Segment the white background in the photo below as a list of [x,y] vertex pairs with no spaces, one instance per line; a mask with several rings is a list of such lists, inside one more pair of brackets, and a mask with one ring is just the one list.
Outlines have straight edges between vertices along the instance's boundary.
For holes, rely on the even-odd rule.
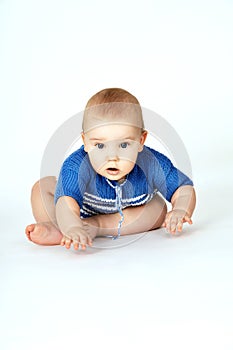
[[[1,311],[1,349],[88,349],[92,347],[106,349],[214,349],[233,350],[233,282],[232,278],[233,248],[231,209],[232,190],[233,44],[233,4],[231,0],[159,1],[103,1],[0,0],[0,7],[1,185]],[[33,221],[30,206],[30,189],[39,176],[43,152],[51,136],[64,121],[83,109],[90,96],[105,87],[121,87],[133,93],[143,106],[160,114],[174,127],[184,142],[191,160],[198,201],[192,227],[185,227],[184,234],[172,240],[162,229],[151,233],[135,243],[120,249],[110,250],[89,250],[85,253],[69,251],[59,247],[41,247],[25,241],[24,227]]]

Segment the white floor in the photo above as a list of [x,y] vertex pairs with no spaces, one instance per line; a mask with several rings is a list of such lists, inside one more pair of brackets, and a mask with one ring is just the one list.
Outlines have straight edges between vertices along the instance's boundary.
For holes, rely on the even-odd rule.
[[[232,161],[233,97],[233,27],[232,23],[233,5],[232,1],[210,0],[185,1],[181,0],[132,1],[118,0],[114,5],[105,0],[66,1],[46,0],[0,1],[0,56],[1,176],[0,229],[1,234],[0,255],[0,350],[84,350],[88,349],[203,350],[233,350],[233,227],[232,223],[233,173]],[[43,152],[53,134],[66,120],[82,110],[90,96],[104,88],[113,86],[125,88],[137,96],[143,106],[158,113],[168,121],[182,138],[191,159],[198,199],[192,227],[185,226],[183,234],[172,238],[161,229],[147,234],[134,242],[117,249],[89,249],[85,252],[77,252],[60,247],[41,247],[26,241],[24,227],[33,221],[29,199],[31,186],[39,177]],[[156,133],[149,122],[147,129]]]
[[26,240],[23,233],[25,223],[33,221],[28,204],[20,210],[14,230],[9,224],[4,226],[1,248],[1,342],[4,350],[23,349],[44,349],[57,350],[82,348],[83,349],[99,348],[104,349],[172,349],[233,349],[233,281],[232,277],[233,251],[232,218],[226,208],[230,208],[229,188],[222,189],[220,199],[219,192],[214,190],[214,183],[207,188],[201,187],[197,188],[198,204],[194,217],[193,227],[186,226],[182,235],[172,238],[162,229],[146,234],[133,243],[117,249],[107,249],[93,248],[83,252],[68,251],[61,247],[43,247],[34,245]]

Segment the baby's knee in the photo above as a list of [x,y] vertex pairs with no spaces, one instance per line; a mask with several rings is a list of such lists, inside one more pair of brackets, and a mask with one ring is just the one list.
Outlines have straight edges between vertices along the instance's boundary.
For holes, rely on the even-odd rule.
[[161,224],[164,222],[166,215],[168,210],[166,202],[164,200],[164,203],[161,211],[161,215],[160,215],[162,223]]
[[165,201],[162,197],[158,196],[157,197],[156,199],[157,203],[157,217],[156,222],[153,227],[153,229],[161,227],[166,217],[167,211],[168,211],[166,202]]
[[49,176],[42,178],[37,181],[36,182],[33,186],[32,189],[32,193],[39,192],[37,191],[49,192],[54,193],[56,185],[56,177],[54,176]]
[[160,218],[159,218],[162,223],[163,223],[164,220],[166,216],[167,212],[168,211],[166,202],[160,197],[161,199],[161,205]]
[[159,208],[160,210],[160,214],[162,215],[166,215],[167,211],[167,206],[166,202],[161,196],[157,194],[155,198],[154,196],[154,199],[156,203],[156,204]]

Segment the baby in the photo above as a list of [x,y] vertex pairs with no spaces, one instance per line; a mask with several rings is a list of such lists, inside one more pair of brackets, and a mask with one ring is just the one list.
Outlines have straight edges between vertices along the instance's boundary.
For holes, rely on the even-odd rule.
[[[82,139],[84,144],[66,159],[62,165],[58,180],[52,176],[43,178],[34,184],[32,190],[31,199],[32,209],[36,224],[32,224],[26,227],[26,234],[29,240],[42,245],[62,245],[69,249],[72,244],[75,249],[90,247],[95,237],[102,236],[109,236],[115,239],[122,235],[134,234],[164,227],[172,234],[182,231],[183,224],[187,222],[192,225],[191,217],[195,208],[196,198],[192,182],[187,176],[174,166],[166,156],[159,152],[144,145],[147,137],[147,132],[144,128],[141,106],[136,98],[127,91],[117,88],[111,88],[100,91],[89,100],[84,111]],[[165,201],[162,197],[172,204],[172,209],[168,213]]]

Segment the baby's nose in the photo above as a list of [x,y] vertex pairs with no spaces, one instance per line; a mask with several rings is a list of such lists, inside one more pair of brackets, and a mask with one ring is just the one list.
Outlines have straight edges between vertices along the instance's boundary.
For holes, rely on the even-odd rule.
[[107,148],[108,148],[107,153],[107,159],[110,160],[118,160],[119,158],[119,150],[117,146],[118,145],[110,144],[109,144]]

